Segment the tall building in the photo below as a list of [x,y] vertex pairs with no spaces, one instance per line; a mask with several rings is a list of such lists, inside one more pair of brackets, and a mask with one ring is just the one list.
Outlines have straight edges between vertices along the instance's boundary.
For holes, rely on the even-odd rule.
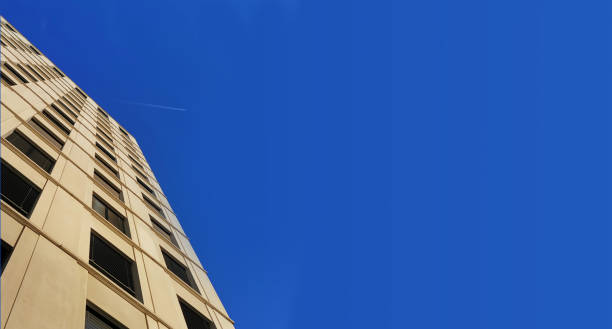
[[233,329],[233,323],[219,299],[202,264],[198,258],[135,139],[117,122],[12,26],[2,17],[1,24],[1,243],[1,329],[70,329],[74,328],[187,329],[202,328]]

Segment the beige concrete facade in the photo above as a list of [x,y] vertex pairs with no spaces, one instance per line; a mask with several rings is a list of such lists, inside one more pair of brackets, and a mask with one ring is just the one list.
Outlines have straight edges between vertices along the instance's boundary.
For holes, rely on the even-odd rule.
[[[3,184],[1,207],[1,236],[3,244],[11,251],[1,276],[1,329],[84,328],[87,304],[127,329],[188,329],[179,300],[193,308],[211,322],[211,328],[234,329],[233,324],[210,281],[207,272],[198,258],[135,139],[10,24],[2,17],[1,36],[2,83],[1,88],[1,163],[9,167],[40,192],[31,210],[26,201],[16,208],[10,189]],[[131,263],[136,280],[131,293],[92,263],[93,235],[102,238]],[[54,163],[47,169],[17,142],[15,135],[25,139]],[[167,256],[173,259],[188,271],[188,282],[173,272],[166,261]],[[94,206],[96,198],[120,218],[121,227],[110,220],[113,215],[102,215]],[[15,195],[31,196],[17,191]]]

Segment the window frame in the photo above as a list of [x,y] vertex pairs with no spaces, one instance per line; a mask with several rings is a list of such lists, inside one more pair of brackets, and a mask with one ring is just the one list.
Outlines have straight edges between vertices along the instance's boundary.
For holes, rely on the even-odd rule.
[[42,122],[33,116],[29,122],[28,120],[28,125],[40,134],[46,139],[55,147],[61,151],[66,143],[54,133],[47,128]]
[[103,185],[105,189],[109,189],[105,186],[108,185],[117,195],[113,194],[113,196],[117,197],[120,201],[124,202],[123,193],[121,187],[117,187],[116,184],[112,183],[108,178],[104,176],[101,172],[94,168],[94,180],[98,180],[95,178],[97,178],[103,181],[103,183],[99,182],[98,183]]
[[76,121],[77,120],[74,120],[63,111],[56,105],[54,104],[50,104],[50,107],[57,113],[67,121],[73,126],[75,125]]
[[8,62],[5,62],[3,65],[7,70],[19,80],[21,80],[23,84],[28,83],[30,82],[22,76],[20,73],[16,71],[16,69],[11,66]]
[[138,177],[136,177],[136,179],[139,185],[142,187],[153,196],[157,198],[157,196],[152,188],[145,183]]
[[87,313],[91,313],[95,317],[108,326],[112,329],[127,329],[127,327],[122,324],[117,320],[99,307],[92,303],[88,300],[86,303],[86,311],[85,324],[87,324]]
[[172,231],[167,229],[162,223],[153,217],[154,216],[149,215],[151,221],[154,229],[156,231],[161,235],[167,240],[169,241],[176,247],[180,250],[180,247],[173,232]]
[[25,182],[32,189],[28,191],[26,197],[34,190],[37,194],[33,200],[32,208],[27,211],[24,209],[14,201],[4,194],[3,189],[0,189],[0,198],[10,205],[13,209],[21,214],[27,218],[29,218],[32,214],[42,193],[42,189],[35,184],[15,168],[4,161],[0,161],[0,170],[1,174],[0,177],[5,177],[6,172],[3,172],[5,168],[18,178]]
[[[90,240],[90,246],[88,263],[101,272],[109,279],[126,291],[128,293],[142,302],[139,286],[138,269],[135,261],[125,254],[100,234],[91,229]],[[132,287],[129,286],[114,276],[100,264],[96,263],[96,259],[94,257],[94,251],[96,239],[123,258],[126,262],[128,266],[126,269],[129,270],[129,274],[128,278],[130,282],[128,282]]]
[[96,147],[100,150],[114,162],[117,163],[117,158],[107,150],[101,144],[96,141]]
[[47,110],[46,109],[42,111],[44,117],[45,117],[49,120],[68,136],[71,132],[72,130],[67,127],[62,123],[52,114]]
[[[14,147],[18,150],[24,155],[31,161],[46,172],[50,174],[55,166],[56,161],[53,157],[43,150],[35,143],[23,133],[16,129],[11,133],[4,138]],[[28,150],[24,150],[17,146],[12,140],[8,139],[13,137],[13,136],[17,136],[23,140],[31,148]],[[49,168],[44,167],[33,158],[32,157],[32,152],[39,152],[42,157],[49,161]]]
[[105,160],[96,152],[94,155],[94,157],[96,160],[104,165],[104,167],[114,174],[119,180],[120,178],[119,170],[114,168],[114,167]]
[[161,216],[162,218],[167,219],[163,211],[162,206],[158,205],[152,200],[143,193],[142,194],[143,200],[144,200],[146,205],[155,210],[157,214]]
[[[126,217],[120,213],[115,209],[99,195],[94,192],[92,195],[92,204],[91,208],[95,211],[94,212],[102,217],[109,223],[114,227],[120,231],[129,238],[131,238],[129,223]],[[121,220],[121,227],[117,227],[109,218],[109,212],[111,212],[117,217]],[[94,206],[95,201],[103,205],[105,209],[103,214],[99,213]]]
[[1,242],[1,248],[0,253],[2,254],[1,258],[0,271],[0,276],[3,272],[7,265],[10,260],[12,253],[14,250],[14,246],[12,246],[4,240],[0,240]]
[[104,115],[104,117],[108,119],[109,115],[103,110],[99,107],[97,107],[98,113],[102,113],[100,114]]
[[144,178],[146,181],[150,183],[150,182],[147,176],[133,165],[132,166],[132,170],[133,168],[135,172],[140,175],[140,177]]
[[199,328],[191,328],[187,322],[187,318],[185,314],[186,309],[205,321],[205,325],[204,329],[216,329],[216,327],[213,322],[213,321],[209,319],[196,309],[184,300],[178,296],[177,296],[182,314],[187,328],[190,329],[201,329]]
[[[200,294],[200,292],[198,288],[194,278],[188,266],[183,263],[177,259],[170,253],[162,247],[160,245],[161,254],[162,252],[162,257],[166,266],[166,268],[183,282]],[[183,278],[183,277],[172,270],[168,263],[168,259],[172,262],[176,263],[176,265],[184,270],[186,277],[187,278]]]

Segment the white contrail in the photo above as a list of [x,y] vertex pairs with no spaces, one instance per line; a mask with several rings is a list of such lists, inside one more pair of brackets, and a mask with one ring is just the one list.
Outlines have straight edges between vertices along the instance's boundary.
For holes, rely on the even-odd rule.
[[118,101],[125,104],[141,106],[157,108],[184,112],[188,111],[187,109],[183,108],[174,107],[162,105],[145,103],[136,102],[123,100],[116,100]]

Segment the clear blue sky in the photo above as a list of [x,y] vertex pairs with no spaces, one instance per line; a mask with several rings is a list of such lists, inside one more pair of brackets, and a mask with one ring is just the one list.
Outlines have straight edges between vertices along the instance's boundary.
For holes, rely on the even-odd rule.
[[[611,121],[612,6],[603,1],[374,1],[262,0],[142,1],[4,1],[0,5],[0,12],[101,105],[136,136],[228,310],[240,328],[612,328]],[[128,105],[125,101],[186,108],[185,112]]]

